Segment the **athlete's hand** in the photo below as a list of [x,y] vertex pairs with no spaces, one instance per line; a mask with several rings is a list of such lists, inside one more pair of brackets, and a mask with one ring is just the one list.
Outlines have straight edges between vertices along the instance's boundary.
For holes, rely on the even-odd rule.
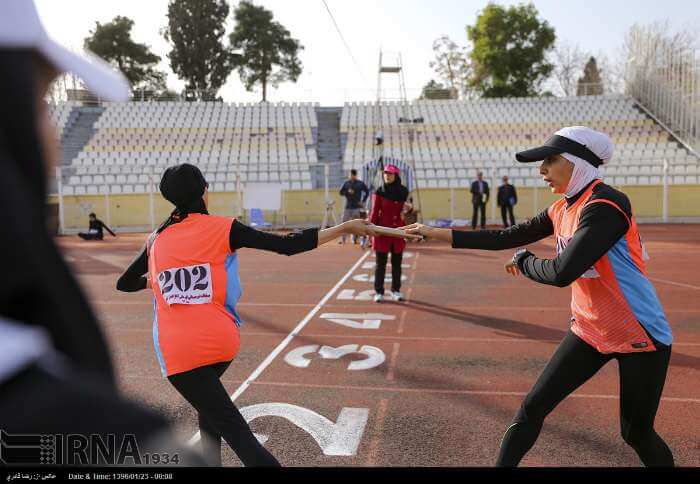
[[147,275],[146,278],[147,283],[146,284],[146,288],[148,289],[152,289],[153,286],[152,285],[150,276]]
[[356,219],[354,220],[348,221],[341,224],[341,228],[343,233],[347,234],[363,236],[373,236],[375,235],[374,231],[370,228],[371,226],[370,222],[366,220],[362,219]]
[[514,261],[510,260],[512,261],[507,262],[504,267],[507,273],[512,274],[510,275],[516,276],[520,275],[520,271],[517,265]]
[[520,270],[518,266],[518,261],[523,258],[533,254],[526,249],[521,248],[516,251],[513,257],[509,262],[505,264],[505,271],[514,276],[520,275]]
[[399,228],[403,230],[408,234],[416,235],[420,235],[426,238],[433,238],[436,234],[436,228],[425,225],[417,223],[405,226]]

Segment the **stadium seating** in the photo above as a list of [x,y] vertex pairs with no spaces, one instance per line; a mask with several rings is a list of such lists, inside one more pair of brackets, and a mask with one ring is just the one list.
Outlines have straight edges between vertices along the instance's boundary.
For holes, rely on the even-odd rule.
[[67,178],[66,185],[87,193],[98,191],[101,184],[108,184],[112,193],[141,193],[148,190],[152,173],[159,177],[166,166],[186,161],[200,166],[214,191],[234,190],[238,180],[281,182],[286,189],[311,189],[309,166],[318,162],[316,152],[317,123],[314,104],[232,104],[216,102],[187,103],[183,102],[144,102],[139,103],[106,103],[106,108],[94,126],[96,131],[85,147],[71,163],[73,175]]
[[[405,105],[394,102],[383,103],[380,110],[372,103],[350,103],[345,105],[341,120],[341,138],[344,144],[344,169],[357,168],[375,156],[374,137],[379,126],[384,136],[384,155],[406,160],[414,159],[417,180],[425,187],[445,188],[453,186],[465,186],[479,168],[488,177],[499,178],[505,174],[516,184],[535,187],[539,175],[532,165],[517,165],[514,161],[514,152],[543,141],[560,127],[570,125],[586,125],[609,134],[616,144],[616,151],[610,164],[603,169],[604,175],[619,185],[659,184],[663,175],[663,161],[669,161],[671,183],[697,183],[700,176],[700,166],[696,157],[670,138],[669,133],[638,109],[632,99],[621,96],[589,96],[572,98],[520,98],[465,101],[421,100]],[[400,117],[410,122],[399,123]]]
[[[562,125],[586,125],[610,134],[617,146],[613,159],[603,170],[606,179],[616,185],[659,185],[664,178],[663,161],[669,162],[668,180],[674,184],[696,184],[700,182],[700,165],[695,156],[686,150],[666,131],[636,107],[633,99],[622,96],[590,96],[571,98],[521,98],[460,101],[452,100],[420,100],[406,104],[387,102],[378,107],[373,103],[347,103],[342,111],[340,130],[344,170],[359,168],[377,155],[374,140],[378,126],[384,134],[384,155],[415,163],[415,178],[423,188],[467,187],[478,169],[484,170],[487,180],[507,175],[514,184],[521,186],[541,186],[535,165],[516,165],[513,156],[515,152],[543,141]],[[279,103],[235,104],[216,102],[133,102],[129,103],[108,103],[93,127],[95,132],[64,173],[64,194],[139,193],[149,192],[167,165],[187,161],[201,167],[213,191],[234,191],[240,181],[281,183],[285,189],[308,189],[312,187],[310,165],[317,163],[318,127],[315,103]],[[64,103],[51,106],[51,114],[61,132],[69,126],[76,104]]]
[[70,126],[71,116],[70,116],[73,109],[79,103],[71,102],[54,103],[49,103],[49,114],[52,121],[57,130],[59,137],[59,139],[63,137],[64,131]]

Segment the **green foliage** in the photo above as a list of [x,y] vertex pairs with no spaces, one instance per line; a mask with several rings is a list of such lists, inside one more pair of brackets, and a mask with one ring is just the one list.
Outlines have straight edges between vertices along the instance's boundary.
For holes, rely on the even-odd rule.
[[135,42],[130,35],[135,22],[127,17],[117,16],[110,22],[103,24],[96,22],[94,30],[90,31],[90,35],[84,39],[84,47],[109,62],[121,71],[129,81],[133,89],[140,89],[145,88],[155,90],[165,90],[165,73],[156,69],[156,65],[160,62],[161,58],[157,55],[151,52],[147,45]]
[[555,31],[546,21],[538,19],[538,13],[533,4],[504,7],[491,2],[480,14],[474,26],[467,26],[467,35],[473,45],[471,56],[473,73],[469,83],[484,97],[514,97],[539,95],[542,82],[550,75],[553,67],[545,58],[555,43]]
[[299,41],[291,37],[290,32],[278,22],[274,21],[272,12],[245,0],[238,5],[234,12],[235,27],[230,36],[231,47],[236,54],[235,63],[240,77],[246,89],[250,92],[256,84],[261,84],[263,92],[263,101],[267,101],[267,87],[269,83],[275,88],[282,82],[289,81],[296,82],[302,71],[302,64],[298,57],[299,51],[303,49]]
[[229,7],[225,0],[171,0],[168,6],[168,24],[163,31],[164,38],[173,46],[168,56],[172,70],[180,78],[187,82],[188,99],[197,100],[212,100],[216,98],[216,94],[226,81],[233,68],[233,56],[228,48],[223,45],[222,40],[225,33],[225,21],[229,13]]

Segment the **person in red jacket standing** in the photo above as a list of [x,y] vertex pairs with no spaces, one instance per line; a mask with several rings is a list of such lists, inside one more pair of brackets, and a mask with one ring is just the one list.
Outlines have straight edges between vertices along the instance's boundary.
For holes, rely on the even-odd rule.
[[[388,165],[384,168],[383,177],[384,183],[372,197],[372,207],[370,217],[370,222],[376,225],[394,228],[404,226],[404,214],[412,210],[411,204],[407,203],[408,195],[408,189],[401,184],[400,171],[395,165]],[[376,256],[376,264],[374,284],[375,291],[374,302],[380,302],[384,300],[384,282],[389,252],[391,254],[392,276],[392,298],[396,301],[403,301],[403,296],[400,291],[401,285],[401,272],[402,257],[406,243],[403,239],[386,236],[375,236],[373,246]]]

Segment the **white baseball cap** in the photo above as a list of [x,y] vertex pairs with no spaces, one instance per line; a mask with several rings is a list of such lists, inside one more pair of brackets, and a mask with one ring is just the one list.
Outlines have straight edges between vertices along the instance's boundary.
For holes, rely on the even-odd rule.
[[33,0],[0,0],[0,49],[4,48],[33,49],[39,53],[60,72],[71,72],[83,80],[92,93],[109,101],[127,101],[130,93],[130,87],[128,82],[120,72],[116,71],[106,62],[94,55],[89,54],[84,56],[76,54],[58,43],[49,37],[42,24]]
[[614,149],[614,145],[610,137],[606,134],[584,126],[573,126],[563,128],[559,130],[541,146],[516,153],[516,159],[520,162],[529,162],[540,161],[547,157],[555,154],[568,153],[583,159],[596,167],[611,160]]

